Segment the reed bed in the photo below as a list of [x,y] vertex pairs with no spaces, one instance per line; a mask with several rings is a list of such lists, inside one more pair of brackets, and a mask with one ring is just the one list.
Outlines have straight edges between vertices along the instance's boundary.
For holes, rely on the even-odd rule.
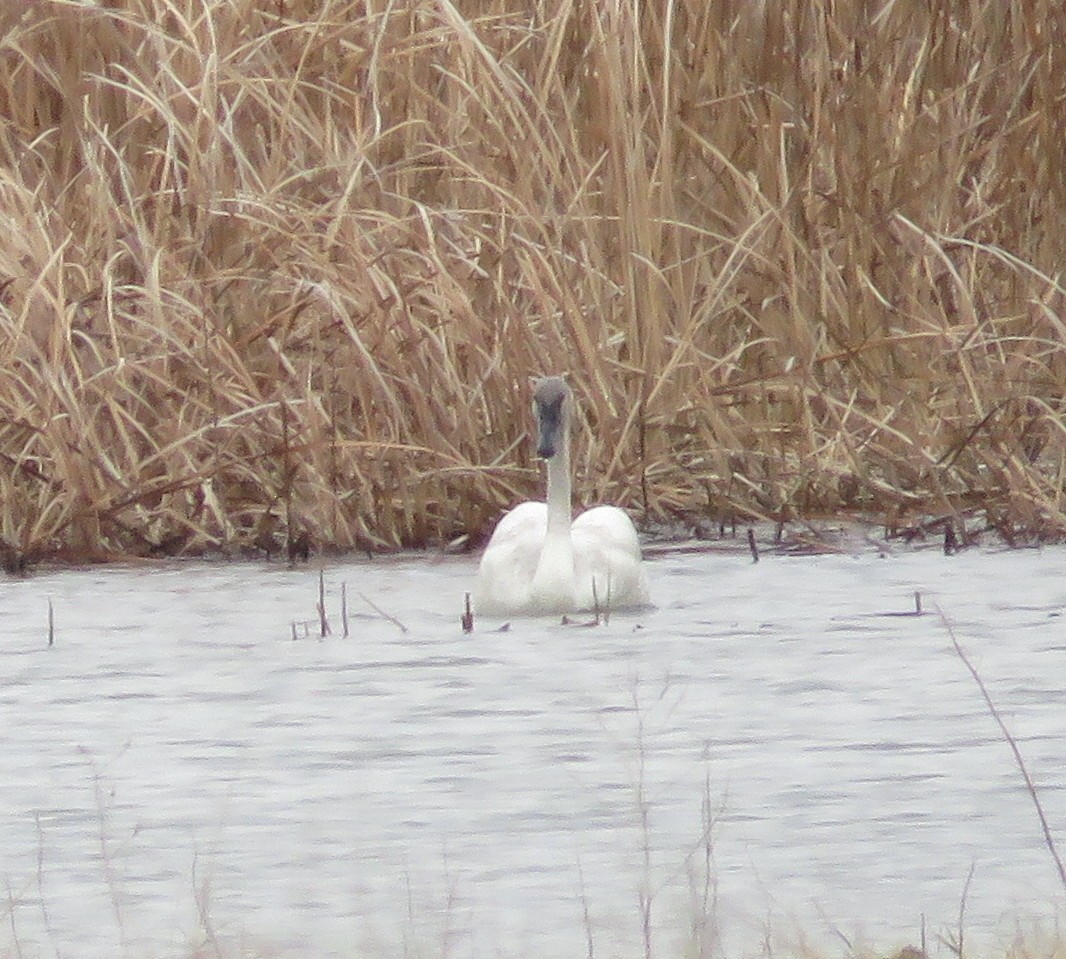
[[1066,24],[1055,0],[838,0],[834,3],[679,0],[37,0],[0,7],[0,536],[9,568],[44,557],[85,559],[283,545],[386,549],[484,537],[502,508],[535,492],[540,480],[528,435],[528,375],[568,371],[582,400],[576,464],[581,498],[614,500],[650,524],[857,516],[907,531],[930,521],[993,528],[1012,542],[1066,537],[1066,290],[1059,272],[1066,259]]

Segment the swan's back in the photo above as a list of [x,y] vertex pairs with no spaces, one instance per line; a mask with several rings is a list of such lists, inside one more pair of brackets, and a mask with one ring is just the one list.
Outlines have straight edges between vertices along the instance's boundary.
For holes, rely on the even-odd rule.
[[542,502],[524,502],[506,513],[499,521],[481,558],[474,598],[476,611],[485,614],[520,612],[528,610],[532,604],[532,585],[547,530],[547,505]]
[[598,604],[600,608],[617,609],[647,605],[650,599],[637,532],[629,516],[618,507],[603,505],[587,510],[574,520],[571,530],[578,600],[581,609],[592,609]]

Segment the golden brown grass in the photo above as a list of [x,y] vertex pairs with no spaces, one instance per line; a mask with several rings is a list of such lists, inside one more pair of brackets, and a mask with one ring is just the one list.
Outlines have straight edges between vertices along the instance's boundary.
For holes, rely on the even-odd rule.
[[978,517],[1012,539],[1066,535],[1066,289],[1058,274],[1066,258],[1066,25],[1055,0],[930,0],[628,3],[621,0],[38,0],[0,7],[0,521],[9,561],[45,555],[97,556],[189,551],[306,530],[316,543],[381,549],[485,532],[501,508],[537,487],[528,429],[527,375],[567,370],[584,398],[577,485],[586,499],[609,498],[651,519],[734,515],[775,519],[849,513],[904,527],[922,517]]

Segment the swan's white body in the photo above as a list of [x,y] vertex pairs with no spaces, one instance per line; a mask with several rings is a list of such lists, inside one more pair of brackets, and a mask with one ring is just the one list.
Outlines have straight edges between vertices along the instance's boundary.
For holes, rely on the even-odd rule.
[[625,511],[613,506],[596,506],[571,521],[571,489],[568,446],[571,393],[561,376],[538,380],[533,400],[538,422],[538,453],[547,463],[547,502],[524,502],[507,513],[499,522],[481,559],[475,596],[475,609],[483,614],[555,614],[597,609],[611,610],[648,604],[648,591],[636,529]]

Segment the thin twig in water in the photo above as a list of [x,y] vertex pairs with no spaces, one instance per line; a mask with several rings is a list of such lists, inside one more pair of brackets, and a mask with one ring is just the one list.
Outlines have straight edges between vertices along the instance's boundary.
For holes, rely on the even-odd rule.
[[960,900],[957,931],[952,935],[938,937],[943,944],[959,959],[964,959],[965,935],[965,915],[969,891],[975,871],[975,864],[972,863],[964,885]]
[[652,877],[652,858],[650,804],[647,797],[646,762],[646,739],[644,718],[641,708],[638,686],[635,682],[632,693],[633,705],[637,720],[637,755],[638,767],[635,797],[639,824],[643,870],[638,897],[640,911],[644,959],[652,959],[652,939],[654,891]]
[[843,942],[849,953],[853,955],[855,954],[855,946],[849,937],[838,927],[834,924],[831,924],[830,928],[832,933]]
[[585,959],[594,959],[595,954],[593,929],[589,904],[581,862],[579,857],[577,864],[583,916],[583,922],[586,938],[587,951]]
[[978,687],[989,711],[1010,747],[1017,765],[1022,775],[1040,822],[1046,845],[1054,861],[1062,884],[1066,889],[1066,869],[1059,854],[1033,780],[1028,770],[1015,739],[1008,729],[1000,713],[994,703],[980,675],[963,650],[948,619],[938,604],[937,613],[949,636],[957,654],[970,673]]
[[324,573],[320,569],[319,582],[319,595],[318,608],[320,624],[320,634],[322,638],[329,636],[331,632],[328,620],[325,603]]
[[701,818],[702,830],[698,847],[691,855],[702,852],[702,861],[700,865],[700,888],[693,887],[698,896],[698,901],[694,903],[692,937],[698,959],[705,959],[718,953],[717,917],[718,913],[718,883],[716,873],[713,836],[721,811],[721,805],[716,809],[712,802],[710,772],[708,768],[705,773],[701,806]]
[[914,591],[914,610],[894,611],[878,614],[888,617],[901,617],[905,618],[919,616],[923,616],[924,614],[922,599],[920,591]]
[[10,877],[5,877],[5,883],[7,895],[7,907],[8,917],[11,928],[12,939],[15,949],[15,956],[19,959],[23,959],[24,955],[18,931],[16,919],[16,910],[19,900],[12,889]]
[[753,559],[753,563],[757,563],[759,560],[759,554],[754,532],[753,528],[749,527],[747,531],[747,539],[749,548]]
[[602,610],[598,594],[597,583],[595,577],[593,577],[591,583],[593,599],[593,609],[594,619],[592,625],[600,625],[601,621],[606,625],[607,619],[606,615]]
[[976,863],[972,862],[966,879],[960,899],[958,925],[957,939],[959,959],[963,959],[964,945],[964,940],[965,916],[969,892],[975,870]]
[[52,600],[48,599],[48,647],[53,647],[54,643],[54,612]]
[[404,634],[408,633],[408,629],[404,624],[394,617],[386,612],[371,600],[364,594],[360,592],[358,594],[361,599],[377,613],[398,628]]
[[216,957],[220,957],[222,953],[209,908],[211,899],[212,879],[210,871],[202,879],[198,877],[199,851],[194,849],[192,868],[192,879],[194,899],[202,930]]
[[37,865],[36,876],[37,894],[43,925],[53,943],[57,940],[47,905],[44,886],[44,838],[39,813],[35,813],[34,817],[37,840]]
[[350,626],[348,612],[346,583],[341,583],[341,606],[342,628],[343,637],[348,638],[350,634]]
[[98,824],[98,841],[100,861],[103,869],[104,878],[110,897],[114,917],[118,931],[123,954],[129,954],[129,943],[126,918],[125,899],[121,891],[119,869],[116,864],[116,855],[110,829],[110,816],[114,795],[113,787],[107,787],[94,757],[86,750],[79,750],[87,756],[91,769]]

